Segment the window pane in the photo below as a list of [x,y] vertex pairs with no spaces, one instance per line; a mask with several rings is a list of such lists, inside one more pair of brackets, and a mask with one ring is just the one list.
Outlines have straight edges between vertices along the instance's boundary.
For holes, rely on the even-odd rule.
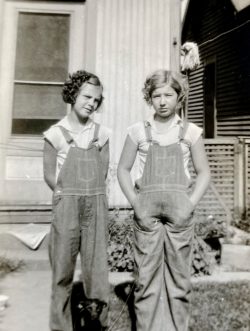
[[16,61],[15,80],[46,81],[64,81],[67,76],[69,41],[69,32],[70,16],[62,14],[38,13],[19,13],[17,40]]
[[66,115],[67,105],[63,101],[61,95],[62,86],[33,85],[31,84],[15,84],[14,100],[13,107],[13,118],[32,118],[37,119],[41,118],[53,119],[57,119],[61,118]]
[[14,119],[12,122],[12,133],[15,134],[24,134],[38,135],[42,134],[42,132],[46,131],[51,125],[55,124],[58,120],[43,120],[39,119],[39,120],[32,119],[26,120],[28,119]]

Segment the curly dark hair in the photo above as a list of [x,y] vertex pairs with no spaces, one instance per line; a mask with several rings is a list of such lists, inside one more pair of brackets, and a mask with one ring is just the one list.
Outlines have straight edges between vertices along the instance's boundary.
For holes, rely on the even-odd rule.
[[171,86],[176,92],[178,96],[178,103],[176,109],[176,110],[180,110],[184,105],[185,104],[186,96],[188,88],[188,84],[187,80],[185,76],[179,73],[166,70],[162,69],[161,69],[154,72],[148,76],[144,84],[144,88],[142,90],[145,101],[151,106],[152,105],[152,101],[151,97],[154,90],[167,84]]
[[[93,85],[102,87],[103,88],[102,84],[97,76],[84,70],[79,70],[71,74],[69,74],[69,79],[66,80],[63,86],[62,91],[62,97],[65,103],[68,103],[72,105],[75,104],[76,99],[79,93],[79,91],[82,85],[86,82]],[[103,100],[103,96],[101,96],[101,98],[97,108],[100,106]]]

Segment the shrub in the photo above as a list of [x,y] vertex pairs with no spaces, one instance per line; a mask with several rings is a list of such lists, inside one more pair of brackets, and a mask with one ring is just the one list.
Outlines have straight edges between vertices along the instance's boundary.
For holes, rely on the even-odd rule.
[[17,271],[18,270],[24,267],[25,264],[24,263],[22,260],[15,259],[11,259],[3,256],[0,256],[0,276],[2,277],[11,272]]
[[110,271],[125,271],[129,272],[133,271],[134,264],[133,260],[132,243],[132,235],[133,231],[132,226],[132,222],[133,222],[129,216],[123,220],[117,220],[117,215],[109,221],[109,234],[108,257],[108,262]]

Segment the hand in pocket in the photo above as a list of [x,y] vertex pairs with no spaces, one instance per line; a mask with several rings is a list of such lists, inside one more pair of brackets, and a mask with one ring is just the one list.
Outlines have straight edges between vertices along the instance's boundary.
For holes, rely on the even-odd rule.
[[177,216],[181,221],[185,221],[191,218],[195,207],[190,200],[188,196],[183,200],[183,203],[179,206],[177,208],[176,212]]
[[141,208],[140,198],[139,194],[137,194],[132,204],[133,210],[134,208],[135,218],[138,219],[142,219],[146,216],[145,209],[144,212]]
[[139,228],[144,231],[148,232],[153,231],[158,224],[159,223],[159,219],[154,217],[144,217],[143,219],[135,218],[135,220]]

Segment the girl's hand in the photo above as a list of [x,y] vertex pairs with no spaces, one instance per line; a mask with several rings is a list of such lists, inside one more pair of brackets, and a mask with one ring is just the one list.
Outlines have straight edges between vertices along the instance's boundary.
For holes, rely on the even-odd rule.
[[140,229],[144,231],[152,231],[159,222],[159,219],[155,217],[149,216],[148,217],[144,209],[143,211],[140,204],[139,195],[137,194],[134,199],[132,203],[131,203],[134,210],[135,218],[134,216],[135,221]]
[[160,220],[154,217],[145,217],[142,219],[135,218],[135,222],[136,222],[139,228],[140,229],[147,232],[153,231],[159,224]]
[[146,216],[144,212],[143,214],[143,211],[141,211],[139,200],[139,195],[137,194],[135,194],[135,196],[132,202],[131,203],[132,207],[133,207],[136,219],[142,219]]
[[184,222],[191,218],[193,214],[195,207],[190,200],[188,204],[186,204],[184,203],[182,208],[177,208],[176,213],[177,217],[179,221]]

